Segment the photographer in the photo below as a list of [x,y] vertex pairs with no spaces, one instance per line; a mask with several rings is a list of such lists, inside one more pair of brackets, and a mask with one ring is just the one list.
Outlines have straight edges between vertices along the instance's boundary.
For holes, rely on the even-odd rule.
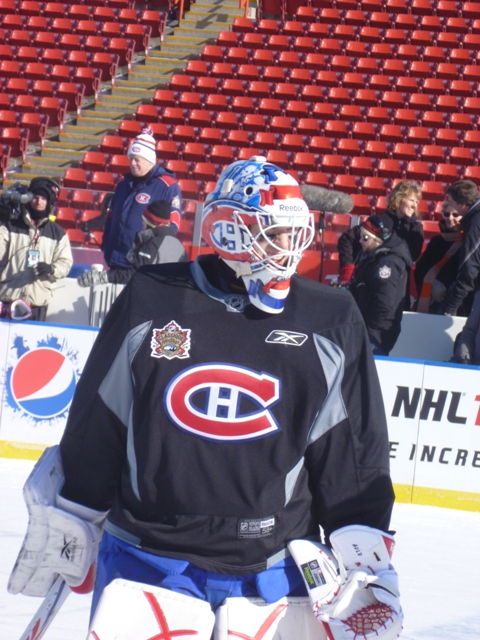
[[[67,276],[73,263],[69,240],[64,230],[54,222],[53,208],[60,189],[54,181],[47,178],[39,177],[32,180],[26,193],[20,189],[10,189],[7,198],[5,193],[1,196],[0,221],[0,300],[4,307],[19,299],[31,307],[31,316],[32,320],[45,321],[47,306],[53,296],[55,281]],[[21,318],[28,318],[28,313]]]

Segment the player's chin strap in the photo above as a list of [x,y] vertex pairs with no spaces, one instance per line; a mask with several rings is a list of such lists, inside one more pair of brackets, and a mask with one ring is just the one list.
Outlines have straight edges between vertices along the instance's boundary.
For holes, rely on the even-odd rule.
[[315,616],[323,625],[329,640],[349,640],[353,637],[360,637],[364,640],[394,640],[402,632],[403,612],[399,602],[398,577],[390,562],[394,544],[392,536],[376,529],[360,525],[351,525],[340,529],[331,534],[330,538],[338,563],[329,548],[316,542],[305,540],[296,540],[289,543],[289,549],[301,572],[309,594]]
[[86,593],[92,590],[95,572],[94,566],[102,533],[101,525],[106,514],[69,501],[59,495],[60,490],[64,482],[63,470],[59,447],[55,446],[45,450],[26,482],[23,491],[29,515],[27,532],[8,583],[8,591],[13,594],[21,593],[34,596],[45,596],[59,574],[72,589],[80,593]]

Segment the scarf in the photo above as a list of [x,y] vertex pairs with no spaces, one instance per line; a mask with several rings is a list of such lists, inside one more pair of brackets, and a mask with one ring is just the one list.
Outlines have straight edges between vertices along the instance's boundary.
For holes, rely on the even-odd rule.
[[439,224],[442,237],[447,241],[451,243],[450,247],[444,255],[426,274],[423,281],[419,297],[418,296],[416,311],[422,313],[428,313],[429,309],[433,283],[440,271],[445,265],[457,252],[460,248],[461,244],[461,231],[457,230],[447,230],[444,222],[442,219]]

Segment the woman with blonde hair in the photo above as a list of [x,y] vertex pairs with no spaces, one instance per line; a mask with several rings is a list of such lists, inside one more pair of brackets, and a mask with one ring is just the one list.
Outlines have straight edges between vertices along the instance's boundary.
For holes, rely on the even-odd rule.
[[[414,181],[404,180],[397,183],[387,197],[387,208],[381,215],[388,216],[392,221],[394,233],[406,242],[413,262],[420,257],[424,240],[423,225],[417,216],[418,206],[422,197],[422,192],[420,184]],[[351,279],[355,266],[361,255],[361,247],[360,243],[361,231],[360,225],[356,225],[343,234],[338,241],[339,261],[339,280],[341,284],[347,284]],[[410,279],[408,276],[406,288],[405,309],[409,310],[411,306],[410,295]]]

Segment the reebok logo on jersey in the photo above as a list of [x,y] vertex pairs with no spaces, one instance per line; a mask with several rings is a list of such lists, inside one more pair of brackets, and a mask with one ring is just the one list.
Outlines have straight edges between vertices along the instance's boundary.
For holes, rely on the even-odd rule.
[[308,337],[306,334],[291,331],[279,330],[273,330],[267,337],[265,341],[268,343],[289,345],[296,346],[300,346],[304,344]]

